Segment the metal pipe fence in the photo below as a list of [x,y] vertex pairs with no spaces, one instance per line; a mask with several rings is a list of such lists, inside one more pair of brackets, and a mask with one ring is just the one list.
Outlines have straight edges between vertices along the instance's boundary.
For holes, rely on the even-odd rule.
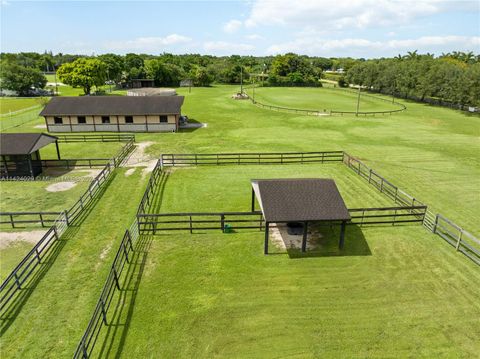
[[[129,141],[120,151],[118,155],[112,158],[105,166],[102,170],[91,182],[88,188],[74,204],[68,209],[62,212],[58,216],[54,221],[52,226],[42,238],[22,260],[10,274],[0,287],[0,314],[4,308],[6,308],[9,302],[14,299],[15,294],[22,289],[22,285],[32,274],[37,267],[42,263],[42,259],[58,240],[70,225],[79,218],[83,211],[92,204],[94,200],[98,197],[100,190],[110,178],[114,170],[123,160],[133,147],[133,142]],[[9,216],[10,221],[4,221],[14,227],[16,223],[32,223],[31,221],[23,220],[12,220],[13,213],[17,216],[37,215],[44,217],[40,212],[5,212],[0,214],[0,217],[5,215]],[[51,219],[43,218],[43,225]]]
[[122,287],[121,279],[125,266],[130,263],[134,250],[134,245],[139,237],[139,233],[137,229],[137,224],[134,222],[130,228],[126,230],[118,249],[110,270],[94,310],[93,314],[81,339],[74,353],[73,358],[77,358],[87,359],[92,355],[97,339],[101,332],[102,328],[109,325],[108,315],[115,293],[126,289]]

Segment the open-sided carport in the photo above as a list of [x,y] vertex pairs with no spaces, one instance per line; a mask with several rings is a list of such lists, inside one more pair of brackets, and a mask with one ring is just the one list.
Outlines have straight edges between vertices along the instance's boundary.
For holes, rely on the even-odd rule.
[[333,179],[262,179],[251,181],[252,187],[252,196],[251,209],[255,212],[255,197],[259,202],[265,222],[265,234],[264,253],[268,255],[269,227],[270,223],[280,223],[299,222],[303,223],[302,253],[306,250],[308,227],[309,222],[340,222],[341,227],[339,247],[343,249],[346,225],[351,218],[348,210]]

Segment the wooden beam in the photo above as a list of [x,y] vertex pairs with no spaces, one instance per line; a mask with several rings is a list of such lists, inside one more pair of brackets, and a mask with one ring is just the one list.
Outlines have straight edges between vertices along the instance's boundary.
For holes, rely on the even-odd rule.
[[339,248],[342,249],[343,249],[344,245],[345,232],[346,228],[346,221],[342,221],[341,226],[341,231],[340,235]]
[[307,237],[308,233],[308,221],[304,222],[303,234],[302,243],[302,249],[301,247],[302,252],[306,252]]
[[265,222],[265,236],[264,249],[264,253],[265,255],[268,254],[268,250],[269,232],[269,222]]
[[55,140],[56,149],[57,155],[58,160],[62,159],[61,158],[59,149],[58,140],[59,139]]

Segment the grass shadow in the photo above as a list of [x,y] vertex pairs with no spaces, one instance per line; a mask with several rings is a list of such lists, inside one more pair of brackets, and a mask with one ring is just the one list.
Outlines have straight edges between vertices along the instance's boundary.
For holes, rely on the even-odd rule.
[[47,273],[54,263],[63,248],[69,240],[73,239],[78,231],[78,228],[73,227],[69,227],[59,239],[53,243],[47,255],[43,257],[41,263],[37,266],[35,272],[22,285],[22,287],[12,299],[4,310],[1,316],[0,333],[0,337],[4,334],[15,320],[23,307],[25,305],[35,289]]
[[146,209],[145,213],[161,213],[160,210],[162,203],[163,196],[165,189],[166,184],[170,175],[170,170],[163,170],[157,182],[154,186],[152,198],[150,205]]
[[357,225],[348,225],[346,228],[344,249],[339,249],[340,229],[340,225],[310,225],[309,234],[307,238],[307,248],[306,252],[301,252],[301,247],[302,235],[294,236],[298,238],[294,243],[284,236],[277,236],[276,240],[274,236],[270,235],[269,255],[287,255],[292,259],[297,259],[311,257],[332,257],[355,256],[370,256],[372,254],[361,228]]
[[59,239],[53,243],[47,255],[43,257],[41,263],[34,269],[34,273],[22,284],[22,289],[20,289],[3,311],[1,315],[0,332],[0,337],[9,328],[22,309],[37,286],[54,263],[56,259],[67,242],[75,237],[81,225],[91,212],[97,203],[103,195],[111,182],[116,175],[115,171],[99,190],[90,203],[84,208],[80,214],[70,225]]
[[124,275],[119,278],[122,282],[121,288],[116,297],[115,307],[108,312],[108,321],[107,330],[102,337],[102,345],[98,347],[98,353],[95,357],[116,358],[120,357],[124,347],[126,338],[131,321],[138,291],[153,238],[153,236],[147,236],[141,235],[134,247],[134,255],[131,260]]

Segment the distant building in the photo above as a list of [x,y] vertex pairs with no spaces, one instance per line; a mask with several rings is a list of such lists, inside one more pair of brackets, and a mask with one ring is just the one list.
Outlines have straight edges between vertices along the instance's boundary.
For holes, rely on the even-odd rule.
[[129,87],[132,88],[137,88],[154,87],[154,79],[131,79],[129,83]]
[[184,100],[184,96],[81,96],[77,97],[53,97],[40,114],[44,117],[49,132],[174,132],[178,130],[182,104]]

